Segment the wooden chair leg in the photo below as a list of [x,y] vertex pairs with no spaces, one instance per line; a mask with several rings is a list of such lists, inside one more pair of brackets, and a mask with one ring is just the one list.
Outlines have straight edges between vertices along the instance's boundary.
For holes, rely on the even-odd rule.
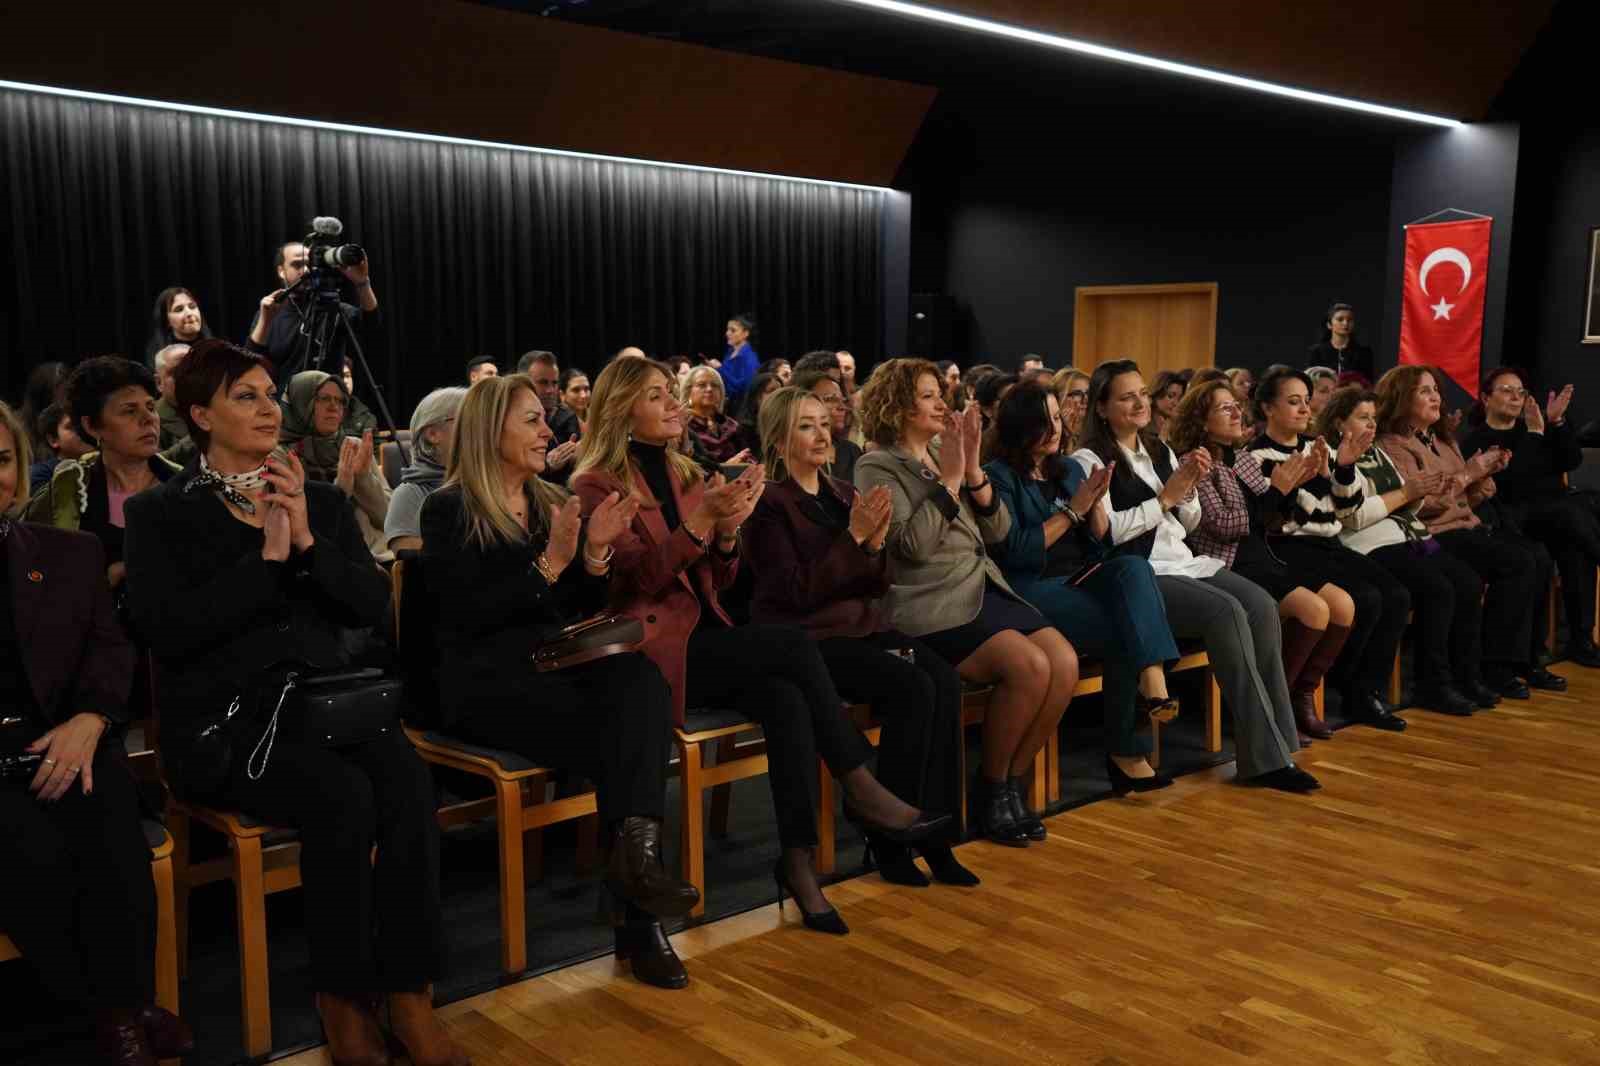
[[[728,835],[732,783],[726,783],[713,787],[710,808],[710,835],[717,839],[725,839]],[[737,736],[729,735],[718,739],[716,751],[716,765],[720,766],[732,761],[737,757]]]
[[1030,777],[1028,801],[1030,808],[1036,812],[1043,812],[1047,805],[1046,768],[1047,764],[1046,751],[1048,744],[1041,746],[1034,758]]
[[499,863],[501,961],[502,972],[506,974],[521,973],[527,966],[526,925],[526,855],[523,817],[524,811],[521,785],[515,781],[496,782],[497,824]]
[[1396,706],[1400,706],[1402,695],[1402,666],[1401,651],[1397,648],[1390,674],[1388,686],[1388,702]]
[[[537,883],[543,880],[543,846],[544,836],[542,827],[526,831],[523,836],[522,852],[525,875],[528,883]],[[529,796],[527,802],[531,805],[547,802],[552,785],[547,781],[536,779],[529,787]],[[521,811],[519,807],[516,824],[521,826]],[[521,784],[515,786],[520,792]]]
[[266,933],[265,901],[266,897],[261,837],[245,837],[232,840],[232,877],[236,893],[236,911],[244,1040],[247,1055],[252,1058],[263,1056],[272,1049],[272,1031]]
[[1550,584],[1549,593],[1547,597],[1546,642],[1547,651],[1553,655],[1557,647],[1558,615],[1558,604],[1560,597],[1560,584],[1559,577],[1553,577]]
[[179,1013],[179,980],[175,910],[173,869],[170,856],[154,860],[151,870],[157,905],[157,926],[155,968],[155,982],[156,1004],[175,1014]]
[[815,853],[814,866],[818,876],[832,875],[836,869],[836,837],[837,827],[834,812],[835,803],[833,778],[826,764],[818,758],[818,791],[819,803],[817,824],[819,843]]
[[1214,753],[1222,751],[1221,692],[1212,669],[1206,668],[1203,690],[1204,694],[1205,738],[1206,751]]
[[168,809],[168,832],[174,842],[170,860],[173,884],[174,919],[176,932],[175,943],[176,960],[179,977],[187,975],[188,919],[188,909],[190,886],[189,872],[192,824],[187,814],[175,809]]
[[1151,751],[1147,757],[1147,761],[1153,769],[1160,769],[1160,755],[1161,747],[1160,743],[1161,723],[1151,720]]
[[1314,693],[1314,703],[1316,716],[1319,721],[1325,721],[1325,681],[1320,679]]
[[704,917],[706,892],[704,866],[705,832],[702,794],[704,787],[702,756],[700,745],[692,743],[680,743],[680,795],[682,844],[681,849],[681,876],[700,891],[700,902],[690,911],[689,918]]
[[958,792],[958,808],[957,812],[960,839],[965,839],[968,831],[968,770],[965,745],[966,731],[959,715],[957,721],[956,751]]
[[1048,739],[1044,750],[1045,760],[1045,793],[1048,803],[1058,803],[1061,799],[1061,759],[1059,731],[1053,731]]
[[1595,621],[1590,634],[1591,642],[1600,645],[1600,568],[1597,568],[1597,574],[1595,600]]

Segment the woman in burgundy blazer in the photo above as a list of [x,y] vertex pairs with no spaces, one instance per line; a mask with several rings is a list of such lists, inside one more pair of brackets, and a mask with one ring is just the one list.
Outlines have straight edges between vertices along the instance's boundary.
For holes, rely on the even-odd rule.
[[780,891],[793,891],[809,927],[840,934],[849,931],[818,888],[810,853],[816,844],[817,762],[819,754],[843,785],[847,802],[862,821],[905,842],[945,828],[948,817],[930,818],[882,786],[865,766],[872,750],[849,719],[813,641],[798,627],[757,624],[735,627],[717,597],[736,577],[740,553],[740,528],[761,495],[764,471],[755,465],[733,482],[705,481],[696,464],[669,447],[682,436],[684,413],[671,387],[672,373],[662,364],[630,356],[610,363],[594,382],[586,447],[572,482],[586,517],[614,492],[638,496],[642,504],[630,528],[613,540],[611,606],[641,619],[647,632],[644,649],[671,685],[680,725],[685,705],[735,708],[763,726],[766,734],[769,772],[783,854],[773,872]]
[[9,408],[0,403],[0,720],[0,758],[40,757],[30,776],[0,782],[0,835],[7,843],[6,869],[0,876],[0,929],[14,941],[53,992],[93,1015],[102,1061],[121,1064],[180,1055],[192,1050],[192,1038],[179,1020],[154,1005],[155,894],[150,874],[150,847],[140,823],[139,801],[122,747],[133,661],[133,649],[114,616],[101,543],[89,534],[20,523],[8,516],[27,501],[28,436]]
[[[776,480],[769,482],[746,526],[743,539],[754,574],[751,620],[801,626],[811,634],[837,688],[846,699],[869,703],[883,724],[877,775],[884,786],[927,811],[955,814],[958,806],[961,684],[957,671],[925,644],[888,627],[880,603],[889,586],[884,542],[892,516],[892,499],[886,486],[860,495],[852,485],[822,473],[832,451],[829,412],[812,393],[791,386],[771,395],[763,405],[760,422],[763,458]],[[906,846],[865,829],[868,847],[886,881],[923,886],[929,883],[914,862],[912,849],[924,855],[937,881],[974,887],[979,880],[956,861],[946,834]]]

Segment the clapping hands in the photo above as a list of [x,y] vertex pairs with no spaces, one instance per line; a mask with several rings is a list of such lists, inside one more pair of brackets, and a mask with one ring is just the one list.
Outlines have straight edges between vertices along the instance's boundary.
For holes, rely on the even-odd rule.
[[869,551],[876,552],[882,547],[887,535],[893,514],[893,501],[888,486],[880,485],[864,493],[857,493],[850,509],[849,531],[856,543]]

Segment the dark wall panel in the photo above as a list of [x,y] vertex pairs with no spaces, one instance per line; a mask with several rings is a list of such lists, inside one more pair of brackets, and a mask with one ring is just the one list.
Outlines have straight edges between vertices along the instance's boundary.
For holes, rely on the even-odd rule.
[[885,192],[341,133],[0,91],[0,199],[10,234],[4,252],[16,283],[6,290],[5,394],[16,395],[25,368],[41,360],[113,351],[143,353],[155,292],[172,283],[193,288],[214,331],[242,339],[261,297],[276,287],[270,260],[276,244],[304,233],[311,214],[337,214],[371,256],[382,319],[367,330],[368,358],[401,415],[427,389],[459,378],[466,355],[483,351],[506,360],[531,347],[549,348],[576,365],[591,367],[626,343],[657,353],[721,352],[721,327],[731,312],[756,312],[766,354],[797,354],[816,347],[850,347],[870,363],[882,344]]

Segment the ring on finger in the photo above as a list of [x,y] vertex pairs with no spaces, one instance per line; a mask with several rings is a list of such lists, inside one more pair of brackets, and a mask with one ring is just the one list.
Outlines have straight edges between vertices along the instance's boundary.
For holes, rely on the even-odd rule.
[[50,758],[45,758],[43,761],[44,765],[56,765],[57,760]]

